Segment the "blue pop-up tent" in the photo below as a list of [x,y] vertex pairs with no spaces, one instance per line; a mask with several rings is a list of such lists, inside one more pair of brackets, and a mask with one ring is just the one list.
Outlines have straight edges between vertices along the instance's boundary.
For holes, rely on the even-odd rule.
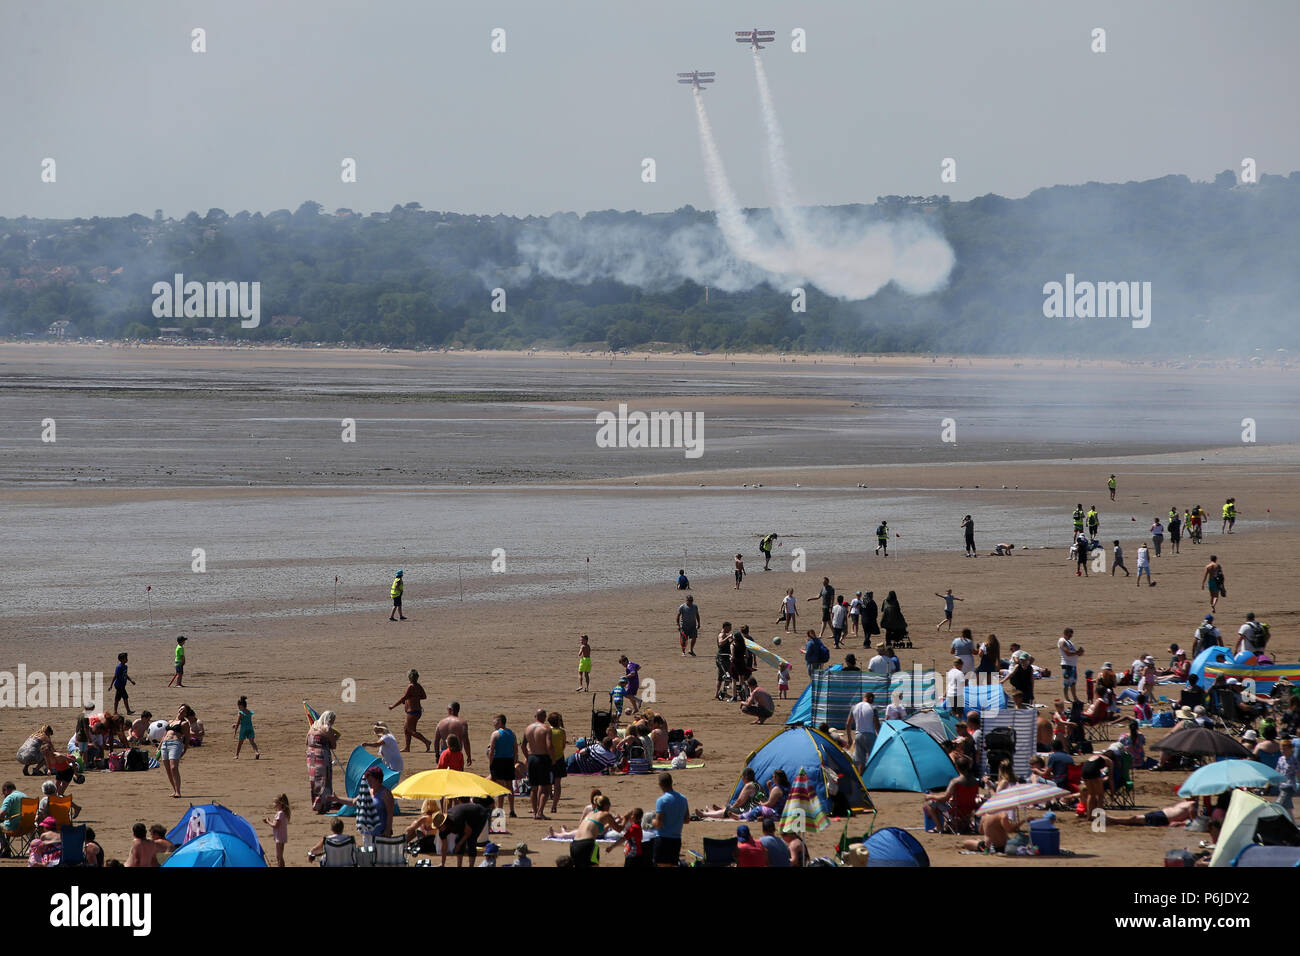
[[[826,786],[828,775],[834,775],[834,781],[851,811],[868,811],[874,809],[861,778],[849,757],[833,740],[815,729],[801,726],[788,728],[777,733],[748,757],[745,766],[753,769],[759,786],[766,787],[775,770],[782,769],[792,784],[800,768],[805,769],[827,816],[833,815],[834,805]],[[733,790],[731,801],[735,800],[743,786],[743,777]]]
[[[376,754],[361,746],[357,746],[352,751],[345,770],[345,794],[350,797],[356,797],[366,771],[371,767],[378,765],[384,772],[383,782],[386,789],[391,790],[400,782],[401,771],[388,769]],[[349,805],[345,805],[329,815],[338,816],[355,816],[355,808]]]
[[915,868],[930,867],[930,862],[924,848],[912,835],[897,827],[887,827],[871,834],[864,842],[869,851],[868,867],[906,867]]
[[230,867],[265,868],[267,864],[260,851],[252,848],[239,837],[227,832],[212,831],[194,838],[172,853],[161,866],[180,868],[219,868]]
[[869,789],[923,792],[946,787],[956,774],[952,761],[929,733],[904,721],[885,720],[862,774],[862,781]]
[[1197,675],[1199,687],[1208,688],[1212,681],[1207,681],[1205,675],[1205,667],[1209,664],[1232,663],[1234,659],[1230,649],[1219,644],[1208,648],[1195,657],[1190,667],[1189,673]]
[[205,834],[217,833],[234,836],[259,855],[264,855],[255,828],[248,820],[219,804],[214,804],[192,805],[167,835],[167,839],[178,846],[182,846]]

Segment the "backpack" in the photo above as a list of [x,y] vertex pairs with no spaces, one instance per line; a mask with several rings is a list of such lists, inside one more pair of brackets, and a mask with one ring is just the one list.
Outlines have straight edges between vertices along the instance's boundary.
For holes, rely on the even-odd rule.
[[815,664],[826,664],[830,659],[830,652],[824,643],[818,640],[812,649]]
[[879,539],[887,536],[884,523],[882,524],[877,527],[876,531],[876,535]]
[[1262,650],[1267,646],[1270,635],[1269,625],[1255,622],[1253,642],[1257,650]]
[[1210,629],[1203,625],[1197,629],[1195,650],[1198,654],[1211,647],[1221,645],[1221,639],[1214,636]]
[[138,771],[147,770],[149,765],[149,758],[144,750],[137,748],[132,748],[126,755],[124,769],[127,771]]
[[995,775],[999,766],[1003,760],[1014,760],[1015,744],[1015,732],[1013,727],[999,727],[985,733],[985,750],[989,775]]

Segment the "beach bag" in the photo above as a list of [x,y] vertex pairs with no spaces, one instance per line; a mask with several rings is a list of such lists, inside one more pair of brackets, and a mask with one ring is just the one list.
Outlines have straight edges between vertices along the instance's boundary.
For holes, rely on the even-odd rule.
[[1169,728],[1175,726],[1175,716],[1173,712],[1165,711],[1156,714],[1152,722],[1152,726],[1158,728]]
[[125,771],[138,771],[150,769],[150,762],[147,753],[143,750],[137,748],[133,748],[125,755],[124,766]]
[[125,769],[125,755],[114,753],[108,755],[105,759],[106,769],[111,772],[117,772]]

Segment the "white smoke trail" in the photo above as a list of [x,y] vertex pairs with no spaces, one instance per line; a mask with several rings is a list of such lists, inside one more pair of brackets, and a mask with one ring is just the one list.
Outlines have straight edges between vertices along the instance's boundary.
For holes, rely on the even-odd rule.
[[700,90],[696,88],[693,92],[695,100],[697,119],[706,180],[716,211],[718,225],[731,247],[738,252],[758,245],[758,239],[749,225],[727,176],[711,127]]
[[766,150],[768,165],[768,181],[774,197],[773,213],[780,228],[791,244],[797,249],[805,248],[809,243],[806,229],[797,210],[794,197],[793,182],[787,158],[783,133],[777,115],[760,52],[751,48],[761,109],[767,137]]

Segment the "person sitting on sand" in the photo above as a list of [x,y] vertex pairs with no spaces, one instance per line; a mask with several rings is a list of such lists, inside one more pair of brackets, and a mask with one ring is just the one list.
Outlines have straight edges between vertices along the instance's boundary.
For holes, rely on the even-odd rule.
[[133,838],[130,852],[126,863],[126,867],[155,867],[161,865],[157,859],[158,848],[156,843],[149,839],[148,832],[143,823],[135,823],[132,828]]
[[[414,843],[417,854],[437,852],[437,838],[439,829],[445,824],[445,814],[440,810],[438,801],[426,798],[421,805],[421,814],[404,830],[403,835],[408,844]],[[319,844],[318,849],[324,849]]]
[[1125,826],[1165,827],[1185,822],[1191,819],[1196,809],[1196,800],[1190,799],[1159,810],[1125,816],[1106,815],[1106,825]]
[[127,741],[128,745],[137,743],[142,744],[148,743],[148,733],[149,727],[152,722],[152,713],[145,709],[132,724],[127,735]]
[[667,760],[671,758],[667,720],[661,715],[656,713],[651,718],[651,731],[650,735],[652,746],[653,757],[657,760]]
[[570,774],[591,774],[600,773],[618,763],[620,759],[615,751],[615,741],[608,737],[600,742],[593,742],[581,747],[566,759],[566,772]]
[[963,840],[963,848],[969,851],[981,853],[985,852],[1004,853],[1011,834],[1021,829],[1024,821],[1017,819],[1015,814],[1010,812],[984,814],[980,819],[979,832],[982,838]]
[[737,818],[743,813],[761,804],[767,797],[759,788],[753,768],[746,766],[742,772],[742,785],[734,800],[724,807],[713,805],[704,809],[697,809],[694,813],[696,819],[716,819]]
[[[785,772],[779,768],[774,771],[765,794],[760,788],[756,788],[753,796],[747,798],[747,804],[742,804],[740,794],[735,802],[726,808],[714,805],[704,810],[695,811],[700,819],[720,819],[733,818],[748,821],[779,818],[784,808],[789,787],[789,781]],[[753,777],[753,770],[747,767],[746,771]]]

